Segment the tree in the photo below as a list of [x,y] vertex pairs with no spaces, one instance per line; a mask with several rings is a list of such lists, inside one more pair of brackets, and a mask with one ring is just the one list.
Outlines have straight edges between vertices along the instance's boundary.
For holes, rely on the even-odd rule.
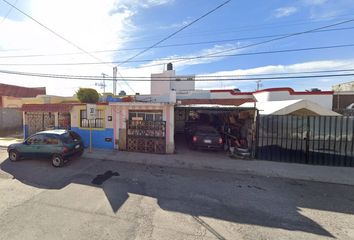
[[86,103],[97,103],[99,98],[99,94],[98,93],[95,89],[89,88],[81,88],[76,92],[77,98],[81,101],[79,102]]

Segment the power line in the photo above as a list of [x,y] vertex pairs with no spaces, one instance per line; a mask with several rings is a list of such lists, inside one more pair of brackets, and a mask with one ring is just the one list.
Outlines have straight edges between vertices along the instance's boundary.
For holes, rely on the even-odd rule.
[[[210,76],[202,78],[198,78],[193,81],[205,82],[222,81],[246,81],[269,80],[277,80],[284,79],[282,80],[309,78],[317,78],[340,77],[347,77],[354,76],[354,73],[345,73],[341,74],[333,74],[311,75],[289,76],[262,77],[234,77],[225,79],[225,78],[221,79],[220,76]],[[28,76],[37,77],[54,78],[65,79],[72,79],[76,80],[95,81],[103,79],[99,76],[95,77],[90,77],[63,75],[50,74],[38,73],[20,72],[16,71],[0,70],[0,73],[16,75]],[[173,79],[127,79],[116,80],[120,81],[141,82],[155,81],[161,82],[172,81],[176,81]],[[113,78],[106,78],[107,81],[113,81]]]
[[[13,7],[11,7],[2,19],[0,23],[0,25],[5,21],[12,11],[13,9]],[[19,0],[14,0],[16,1],[12,4],[15,5],[16,5],[18,1]]]
[[[152,59],[132,60],[128,62],[146,62],[159,61],[163,61],[168,62],[166,61],[183,60],[189,60],[209,58],[233,57],[247,56],[258,55],[268,54],[283,53],[293,52],[308,51],[331,49],[354,47],[354,43],[352,44],[332,45],[328,46],[316,47],[301,48],[293,49],[275,50],[271,51],[251,52],[247,53],[227,54],[214,55],[206,56],[184,57],[167,58],[159,59]],[[90,65],[104,64],[123,63],[127,61],[113,61],[111,62],[88,62],[66,63],[0,63],[0,65],[5,66],[57,66]],[[147,65],[150,66],[155,66],[153,65]]]
[[[338,72],[349,72],[354,71],[354,67],[350,69],[339,69],[327,70],[313,71],[291,72],[274,73],[252,74],[240,74],[218,75],[197,75],[194,77],[199,78],[218,78],[233,77],[237,77],[252,76],[250,77],[259,76],[280,75],[284,75],[305,74],[321,73]],[[97,76],[77,75],[65,75],[61,74],[43,73],[35,73],[23,72],[6,70],[2,70],[2,71],[7,72],[17,73],[30,74],[38,75],[53,76],[53,75],[65,78],[67,78],[74,77],[72,78],[92,79],[94,78],[101,79],[101,76]],[[132,79],[142,79],[146,78],[150,79],[150,77],[142,76],[126,76],[125,79],[131,78]],[[178,76],[170,77],[156,76],[154,78],[170,79],[174,79]],[[112,76],[107,78],[107,80],[113,80]],[[179,75],[178,77],[187,77],[188,75],[183,76]]]
[[[289,35],[289,33],[285,34],[284,32],[283,34],[269,35],[258,36],[250,37],[246,37],[226,39],[207,41],[192,42],[172,44],[156,46],[153,48],[162,48],[179,47],[186,46],[199,45],[219,43],[248,40],[262,39],[267,38],[283,36]],[[86,54],[82,52],[73,52],[71,53],[64,53],[42,54],[34,54],[20,55],[16,55],[0,56],[0,60],[2,58],[25,58],[40,57],[63,56]],[[90,53],[99,53],[116,52],[131,51],[138,50],[146,48],[147,47],[137,47],[135,48],[130,48],[114,49],[90,51]],[[320,33],[325,32],[336,31],[349,30],[354,29],[354,27],[345,27],[343,28],[338,28],[321,30],[312,32],[313,33]],[[0,50],[0,52],[2,51],[6,51],[4,50]]]
[[33,21],[38,24],[42,27],[56,36],[81,51],[98,61],[102,62],[102,60],[93,55],[89,52],[79,46],[61,35],[55,31],[48,27],[31,16],[7,1],[8,0],[1,0],[4,2],[9,5],[14,9],[15,9]]
[[[185,38],[190,37],[210,35],[214,36],[216,35],[220,35],[223,33],[249,32],[252,32],[252,30],[256,30],[260,29],[262,30],[267,29],[271,29],[276,28],[285,27],[289,28],[290,26],[310,24],[321,22],[328,22],[328,19],[325,20],[321,19],[314,19],[316,20],[304,21],[285,21],[273,23],[263,24],[245,25],[237,27],[222,28],[218,28],[217,32],[216,30],[210,31],[190,31],[182,33],[175,37],[176,38]],[[139,34],[139,38],[135,39],[140,41],[155,40],[156,38],[157,37],[151,38],[149,38],[149,34],[142,36],[140,35]],[[345,15],[341,15],[334,17],[336,18],[331,18],[331,21],[338,20],[344,20],[347,18],[341,18],[349,16],[353,18],[353,14],[347,14]],[[206,33],[211,33],[209,34],[204,34]],[[144,28],[144,24],[142,27]],[[150,27],[145,27],[148,28]]]
[[[332,24],[316,28],[300,32],[290,34],[285,36],[273,38],[269,40],[266,40],[261,42],[250,44],[240,47],[231,48],[213,53],[202,55],[198,56],[200,57],[203,57],[215,55],[227,52],[244,49],[247,48],[257,46],[276,41],[284,39],[295,36],[297,36],[310,33],[316,31],[332,27],[348,23],[354,21],[354,19],[351,19],[347,20]],[[148,67],[162,65],[160,64],[157,64],[153,65],[146,66],[136,67],[138,68],[144,68]],[[185,61],[187,60],[185,60],[178,60],[174,62],[173,63]]]
[[222,7],[230,2],[232,0],[228,0],[223,3],[219,5],[213,9],[204,14],[198,18],[189,23],[178,30],[170,34],[154,44],[147,48],[139,52],[126,60],[119,64],[117,65],[119,66],[131,60],[153,48],[156,46],[172,37],[182,31],[195,23],[204,18],[210,14],[216,11]]

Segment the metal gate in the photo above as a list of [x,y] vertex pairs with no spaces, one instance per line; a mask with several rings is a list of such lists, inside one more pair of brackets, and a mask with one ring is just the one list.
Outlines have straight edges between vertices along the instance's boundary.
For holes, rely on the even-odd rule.
[[41,112],[26,112],[25,117],[26,124],[28,125],[28,134],[31,135],[37,132],[49,129],[53,129],[55,126],[55,118],[54,114]]
[[139,152],[158,153],[166,153],[166,121],[145,121],[127,120],[127,143],[126,149],[129,151]]
[[354,117],[338,116],[339,117],[325,116],[285,116],[269,115],[267,116],[259,116],[257,120],[257,144],[256,155],[258,159],[278,161],[323,165],[342,166],[354,166]]
[[71,128],[71,117],[70,113],[58,113],[58,128],[61,129],[67,129],[67,130]]

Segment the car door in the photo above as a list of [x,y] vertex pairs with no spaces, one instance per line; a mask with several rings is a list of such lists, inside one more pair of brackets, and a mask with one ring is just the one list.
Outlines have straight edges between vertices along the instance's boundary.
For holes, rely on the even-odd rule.
[[31,158],[42,157],[41,150],[41,148],[43,144],[43,135],[41,134],[35,134],[27,139],[22,147],[21,154],[24,157]]
[[58,136],[53,134],[46,134],[45,136],[44,134],[43,145],[42,147],[41,145],[41,153],[43,157],[49,157],[56,153],[60,153],[61,151],[61,147],[62,145],[60,140]]

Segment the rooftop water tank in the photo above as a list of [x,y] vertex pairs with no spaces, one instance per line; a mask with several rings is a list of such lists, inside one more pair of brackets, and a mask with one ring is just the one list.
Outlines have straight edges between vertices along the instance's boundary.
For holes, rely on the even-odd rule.
[[168,63],[167,66],[167,71],[173,70],[173,64],[172,63]]

